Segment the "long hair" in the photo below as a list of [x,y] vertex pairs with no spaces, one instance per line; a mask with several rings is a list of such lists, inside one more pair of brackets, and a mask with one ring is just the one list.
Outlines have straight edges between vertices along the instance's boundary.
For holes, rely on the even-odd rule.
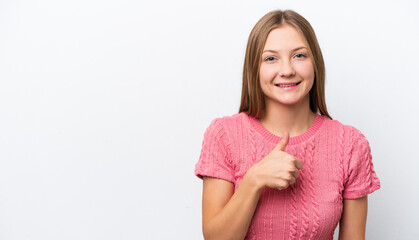
[[266,109],[264,94],[261,88],[259,80],[259,75],[262,52],[269,33],[274,29],[284,24],[289,24],[297,30],[303,38],[309,49],[310,56],[313,62],[315,75],[314,82],[309,94],[310,110],[315,113],[319,113],[332,119],[327,110],[325,99],[325,67],[323,58],[320,47],[313,29],[307,20],[297,13],[291,10],[282,11],[278,10],[268,13],[258,21],[252,30],[249,37],[244,61],[242,91],[241,102],[239,112],[245,112],[252,117],[259,118],[264,115]]

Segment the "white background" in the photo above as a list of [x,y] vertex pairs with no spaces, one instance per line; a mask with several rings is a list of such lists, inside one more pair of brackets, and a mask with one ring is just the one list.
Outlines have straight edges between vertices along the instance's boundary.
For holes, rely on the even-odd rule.
[[418,239],[419,193],[418,169],[419,65],[419,5],[417,1],[330,1],[174,1],[80,0],[66,1],[44,0],[0,0],[0,240],[147,239],[201,239],[201,201],[202,181],[192,174],[200,153],[204,131],[213,118],[237,113],[240,101],[242,64],[248,35],[256,21],[273,9],[293,9],[309,20],[316,31],[325,59],[327,74],[326,97],[329,110],[333,118],[356,127],[364,133],[371,145],[375,169],[383,187],[370,196],[366,239]]

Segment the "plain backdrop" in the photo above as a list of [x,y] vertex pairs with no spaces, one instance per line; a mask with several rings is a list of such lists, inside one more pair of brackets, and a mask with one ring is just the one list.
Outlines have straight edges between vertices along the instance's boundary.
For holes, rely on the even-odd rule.
[[147,239],[202,239],[201,224],[201,205],[202,181],[193,175],[194,167],[199,158],[204,132],[214,118],[237,113],[240,101],[242,64],[248,36],[255,23],[267,12],[277,9],[293,9],[310,21],[316,32],[326,63],[326,98],[330,114],[335,119],[360,129],[370,142],[375,170],[381,181],[381,189],[370,195],[366,239],[419,239],[417,220],[419,213],[418,149],[419,85],[419,1],[238,1],[176,1],[80,0],[66,1],[44,0],[0,0],[0,240]]

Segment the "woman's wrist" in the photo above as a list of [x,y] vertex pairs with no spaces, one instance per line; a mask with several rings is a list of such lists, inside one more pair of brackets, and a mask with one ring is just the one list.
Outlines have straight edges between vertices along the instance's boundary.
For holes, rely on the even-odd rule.
[[256,192],[260,193],[263,188],[265,187],[260,178],[258,177],[255,165],[253,165],[247,172],[243,178],[242,183],[245,182],[248,187]]

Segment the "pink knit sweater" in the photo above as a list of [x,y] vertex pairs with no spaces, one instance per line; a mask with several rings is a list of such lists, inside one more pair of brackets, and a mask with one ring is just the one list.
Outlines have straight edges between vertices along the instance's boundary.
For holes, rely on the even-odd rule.
[[[263,189],[245,239],[259,240],[272,239],[333,239],[333,234],[342,214],[343,198],[348,199],[360,198],[380,188],[380,183],[373,168],[369,144],[364,135],[357,129],[321,115],[317,115],[313,124],[305,133],[291,138],[286,148],[286,152],[300,158],[304,166],[294,184],[284,190],[268,188]],[[226,180],[233,183],[237,189],[243,177],[251,166],[265,157],[277,144],[281,138],[273,134],[263,127],[259,120],[251,117],[244,113],[240,113],[230,116],[214,119],[205,131],[200,158],[195,167],[195,175],[199,177],[209,176]]]

